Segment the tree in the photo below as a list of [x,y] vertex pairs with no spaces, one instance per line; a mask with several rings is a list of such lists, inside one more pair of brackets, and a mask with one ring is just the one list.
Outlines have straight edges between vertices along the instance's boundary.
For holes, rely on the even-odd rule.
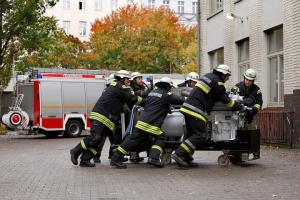
[[49,1],[39,0],[16,0],[12,1],[8,0],[1,0],[0,3],[0,92],[7,84],[10,79],[14,61],[17,61],[20,55],[26,50],[30,53],[32,48],[40,41],[41,37],[47,35],[47,30],[39,32],[36,30],[44,30],[42,28],[46,19],[42,17],[43,14],[47,5],[55,5],[56,1],[54,0]]
[[162,7],[157,9],[143,8],[134,5],[130,5],[123,8],[100,20],[97,20],[93,23],[91,33],[91,44],[93,52],[99,57],[100,66],[109,69],[114,69],[125,68],[133,71],[137,71],[154,73],[181,72],[181,65],[182,59],[179,54],[181,50],[188,47],[191,42],[195,40],[194,35],[195,31],[195,27],[187,28],[179,24],[178,19],[171,10]]

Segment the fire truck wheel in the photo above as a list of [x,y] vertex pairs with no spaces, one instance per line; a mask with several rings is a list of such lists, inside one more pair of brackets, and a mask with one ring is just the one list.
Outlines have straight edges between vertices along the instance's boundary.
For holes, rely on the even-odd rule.
[[77,120],[69,120],[66,125],[66,130],[65,128],[64,136],[69,137],[71,138],[80,136],[82,132],[82,124]]

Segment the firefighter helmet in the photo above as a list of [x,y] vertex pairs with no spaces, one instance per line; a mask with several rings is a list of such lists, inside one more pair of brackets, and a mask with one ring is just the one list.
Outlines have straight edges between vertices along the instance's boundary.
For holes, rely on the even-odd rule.
[[171,78],[167,77],[163,77],[159,80],[160,81],[155,84],[157,87],[166,86],[166,85],[170,87],[174,86],[173,85],[173,82]]
[[131,81],[138,77],[143,77],[143,75],[139,72],[133,72],[131,75],[130,81],[131,79]]
[[110,74],[106,79],[106,84],[109,85],[113,82],[115,78],[114,79],[115,75],[116,74]]
[[229,66],[224,64],[222,64],[218,65],[215,69],[217,71],[225,75],[231,75],[231,70]]
[[186,78],[186,82],[187,81],[191,80],[197,82],[199,78],[199,77],[198,73],[194,72],[190,72]]
[[255,69],[250,68],[246,70],[244,74],[244,77],[249,80],[255,80],[257,75],[257,73]]
[[130,78],[130,73],[126,70],[119,70],[114,76],[115,78],[118,77],[122,79],[125,78]]

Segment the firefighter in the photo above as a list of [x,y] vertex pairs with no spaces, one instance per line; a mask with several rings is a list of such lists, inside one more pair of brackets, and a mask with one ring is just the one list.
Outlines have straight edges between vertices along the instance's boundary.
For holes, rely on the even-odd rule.
[[130,85],[133,90],[134,90],[135,94],[142,97],[146,97],[153,87],[154,86],[150,85],[150,89],[144,82],[143,79],[143,75],[139,72],[134,72],[131,74]]
[[195,87],[196,84],[199,78],[199,77],[198,73],[194,72],[190,72],[187,76],[185,82],[182,83],[177,85],[177,87],[189,87],[191,88]]
[[193,158],[193,154],[196,149],[206,144],[210,137],[209,133],[206,132],[206,127],[208,120],[207,116],[210,112],[215,103],[219,101],[225,103],[234,110],[240,109],[239,103],[234,101],[230,99],[226,93],[225,89],[224,84],[229,78],[231,74],[231,71],[229,66],[222,64],[214,68],[213,72],[206,74],[202,77],[199,80],[195,87],[191,92],[189,96],[183,104],[180,110],[183,114],[185,118],[187,133],[186,140],[176,149],[174,154],[172,154],[172,158],[181,166],[185,167],[192,166],[196,166],[192,162]]
[[262,107],[263,102],[262,98],[262,94],[260,88],[253,82],[256,80],[257,74],[256,70],[251,68],[250,68],[245,71],[244,76],[244,80],[238,83],[233,87],[231,91],[235,93],[237,93],[241,96],[243,96],[243,100],[242,103],[246,106],[251,108],[252,109],[247,112],[247,121],[250,125],[251,121],[252,123],[253,117]]
[[[159,82],[155,84],[156,88],[150,92],[146,100],[146,105],[145,103],[144,109],[141,113],[133,131],[124,141],[117,149],[114,153],[110,164],[114,167],[119,168],[126,168],[127,166],[122,162],[122,158],[130,152],[134,151],[142,146],[144,147],[148,144],[148,148],[151,149],[149,154],[148,163],[157,167],[164,167],[160,159],[160,155],[162,154],[165,142],[165,134],[161,131],[161,127],[163,122],[167,115],[170,110],[170,104],[181,105],[184,101],[183,97],[178,96],[174,94],[170,91],[173,85],[172,80],[168,77],[163,77]],[[146,150],[147,148],[143,149]]]
[[70,150],[71,160],[74,165],[78,165],[78,158],[81,154],[80,166],[85,167],[93,167],[96,165],[90,162],[91,158],[93,158],[97,153],[97,148],[101,141],[103,137],[110,135],[114,133],[118,122],[120,120],[120,116],[122,108],[125,103],[129,104],[142,103],[143,99],[135,95],[130,87],[126,86],[129,82],[130,75],[128,71],[124,70],[119,70],[115,75],[116,80],[111,83],[109,87],[104,90],[101,96],[96,103],[92,111],[90,116],[91,124],[91,134],[83,139],[80,143]]
[[[115,147],[116,149],[116,145],[121,143],[122,139],[122,137],[120,140],[120,136],[121,138],[122,136],[119,129],[117,127],[116,130],[114,134],[109,134],[108,137],[111,145],[110,146],[109,153],[109,157],[107,158],[111,159],[112,152]],[[102,138],[102,139],[98,145],[97,154],[93,157],[94,163],[101,163],[100,156],[101,158],[101,153],[107,137],[105,134]],[[110,87],[109,86],[113,81],[115,81],[115,74],[113,73],[106,78],[106,87]],[[125,157],[124,160],[125,161],[126,161]]]
[[[147,97],[148,93],[153,89],[153,81],[149,82],[151,83],[150,88],[143,82],[143,75],[139,72],[133,72],[131,75],[130,84],[131,88],[132,88],[136,95],[143,97]],[[138,152],[131,152],[129,153],[130,157],[130,161],[133,162],[140,162],[144,160],[144,158],[140,157]],[[126,117],[129,119],[129,116]],[[133,109],[131,108],[130,108],[131,110]]]

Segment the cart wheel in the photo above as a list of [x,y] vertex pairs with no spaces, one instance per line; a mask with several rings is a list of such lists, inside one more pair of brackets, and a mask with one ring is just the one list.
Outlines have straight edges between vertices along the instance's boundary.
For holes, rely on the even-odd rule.
[[168,165],[171,164],[172,159],[171,158],[171,153],[163,153],[161,156],[161,160],[164,165]]
[[227,167],[229,165],[230,161],[228,156],[224,154],[222,156],[221,154],[218,158],[218,165],[222,167]]

